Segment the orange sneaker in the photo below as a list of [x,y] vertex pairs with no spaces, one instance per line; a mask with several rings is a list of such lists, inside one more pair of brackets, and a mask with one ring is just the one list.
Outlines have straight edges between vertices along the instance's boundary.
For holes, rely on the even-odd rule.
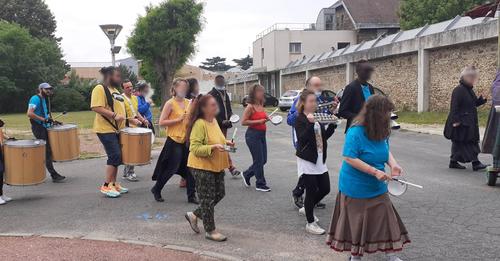
[[114,186],[119,193],[122,194],[128,193],[129,189],[128,191],[128,188],[123,187],[118,183],[113,183]]
[[102,185],[99,191],[108,197],[113,198],[119,197],[120,196],[120,192],[118,192],[115,188],[115,187],[110,184],[108,186]]

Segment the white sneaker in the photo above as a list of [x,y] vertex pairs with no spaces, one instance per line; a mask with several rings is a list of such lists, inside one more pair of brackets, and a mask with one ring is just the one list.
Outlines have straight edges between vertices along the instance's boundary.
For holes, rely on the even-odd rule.
[[[304,216],[306,215],[305,208],[303,207],[299,209],[299,214],[303,216]],[[319,222],[319,218],[318,217],[314,215],[314,216],[315,221],[313,222]]]
[[318,222],[315,222],[311,223],[307,223],[306,226],[306,231],[312,234],[317,235],[323,235],[325,232],[325,230],[320,227],[317,223]]
[[4,200],[6,202],[8,202],[12,201],[12,198],[8,197],[4,195],[0,196],[0,198]]
[[0,205],[3,205],[7,203],[5,200],[4,201],[2,197],[0,197]]
[[393,254],[391,255],[387,255],[387,260],[390,261],[404,261],[401,259],[397,256]]
[[125,177],[125,179],[131,182],[135,182],[139,181],[139,180],[136,175],[137,174],[133,173]]

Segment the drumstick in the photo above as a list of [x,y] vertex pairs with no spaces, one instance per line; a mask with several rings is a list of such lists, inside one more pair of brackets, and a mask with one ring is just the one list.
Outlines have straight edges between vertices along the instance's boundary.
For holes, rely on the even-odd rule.
[[278,108],[274,110],[268,117],[270,117],[280,109]]
[[396,178],[394,178],[392,179],[403,184],[409,185],[420,189],[423,189],[423,186],[411,183],[406,181],[400,180]]
[[231,142],[234,143],[234,141],[238,128],[235,128],[235,129],[232,136]]
[[67,112],[65,111],[60,114],[54,117],[53,120],[57,119],[58,118],[67,114]]

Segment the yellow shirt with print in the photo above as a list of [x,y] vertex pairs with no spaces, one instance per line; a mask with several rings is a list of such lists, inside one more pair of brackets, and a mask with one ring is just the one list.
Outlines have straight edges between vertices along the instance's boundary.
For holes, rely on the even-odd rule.
[[[106,88],[102,85],[98,85],[92,90],[91,101],[91,108],[104,107],[111,110],[111,107],[107,104],[107,100],[104,88]],[[113,133],[118,131],[101,115],[96,113],[93,128],[94,132],[99,133]],[[114,108],[114,112],[118,115],[125,117],[126,113],[124,103],[117,100],[113,98]],[[125,121],[117,122],[111,119],[111,122],[117,125],[119,129],[123,129],[125,126]],[[111,95],[116,94],[120,95],[119,91],[113,87],[108,87]]]
[[[126,113],[127,118],[134,118],[137,116],[138,112],[138,101],[137,96],[133,95],[132,94],[130,98],[123,93],[122,95],[124,98],[124,102]],[[130,127],[138,127],[136,126],[129,122]]]

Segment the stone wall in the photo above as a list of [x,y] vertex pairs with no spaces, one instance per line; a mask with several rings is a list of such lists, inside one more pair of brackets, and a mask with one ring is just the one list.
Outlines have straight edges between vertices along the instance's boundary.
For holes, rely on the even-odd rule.
[[300,72],[298,73],[286,75],[282,75],[282,91],[283,93],[288,90],[294,90],[301,89],[305,87],[306,73],[304,72]]
[[380,89],[392,99],[398,110],[408,110],[415,111],[417,108],[417,76],[418,72],[417,68],[418,62],[416,53],[412,54],[407,54],[369,61],[375,68],[375,72],[373,76],[372,84],[376,87]]
[[337,92],[346,86],[346,66],[344,65],[337,66],[331,67],[310,71],[309,74],[311,76],[317,76],[321,78],[323,85],[325,89],[329,89],[335,92]]
[[430,98],[429,103],[431,111],[445,111],[449,110],[449,104],[451,97],[451,93],[453,89],[458,83],[460,73],[465,66],[470,65],[474,65],[479,69],[480,75],[479,81],[475,88],[476,95],[484,94],[491,101],[490,92],[491,84],[495,77],[497,49],[497,39],[491,39],[486,41],[476,42],[444,48],[429,50],[430,76]]
[[336,14],[335,16],[336,22],[336,26],[337,30],[355,30],[354,25],[349,15],[343,6],[339,6],[336,10]]

